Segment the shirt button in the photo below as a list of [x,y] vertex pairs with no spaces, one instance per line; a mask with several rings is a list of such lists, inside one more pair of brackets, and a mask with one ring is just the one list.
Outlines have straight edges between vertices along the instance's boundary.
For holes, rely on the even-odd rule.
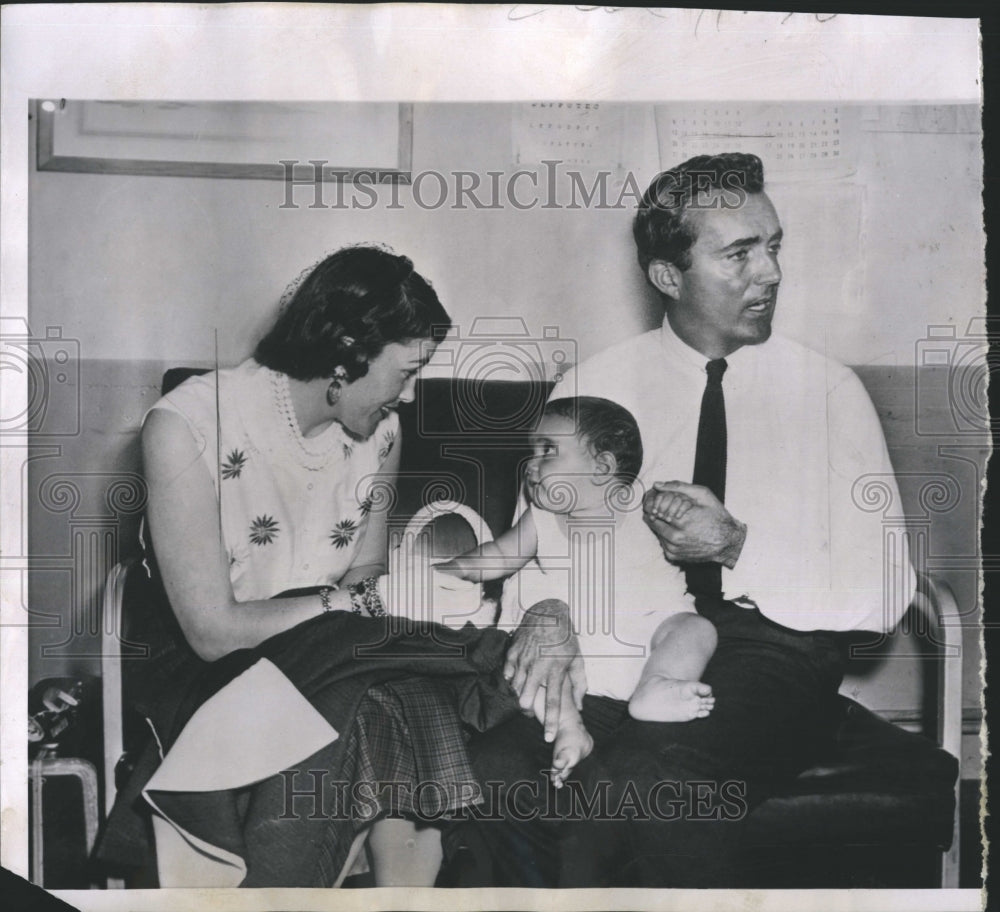
[[307,489],[309,490],[313,490],[314,486],[314,483],[311,482],[307,484]]
[[308,570],[310,566],[308,563],[303,564],[303,570]]

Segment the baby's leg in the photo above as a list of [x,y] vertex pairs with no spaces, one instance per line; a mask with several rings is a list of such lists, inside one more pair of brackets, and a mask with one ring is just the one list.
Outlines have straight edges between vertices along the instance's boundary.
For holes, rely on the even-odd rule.
[[412,821],[398,818],[382,818],[372,826],[369,842],[373,863],[375,883],[379,887],[400,886],[434,886],[442,859],[440,832],[432,827],[418,830]]
[[593,750],[593,739],[584,726],[582,718],[573,701],[571,684],[568,677],[564,677],[560,700],[560,716],[558,729],[553,744],[553,759],[550,774],[551,780],[556,788],[560,788],[575,766]]
[[699,680],[716,647],[717,635],[715,628],[708,620],[694,613],[681,613],[668,618],[658,627],[652,639],[652,652],[645,666],[639,683],[629,703],[629,713],[634,718],[646,721],[686,721],[707,716],[715,705],[711,687]]

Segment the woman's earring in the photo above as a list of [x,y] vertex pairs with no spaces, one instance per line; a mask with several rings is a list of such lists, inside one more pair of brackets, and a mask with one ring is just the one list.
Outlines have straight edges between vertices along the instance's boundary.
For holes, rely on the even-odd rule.
[[332,407],[337,404],[341,395],[342,387],[343,382],[347,381],[348,377],[346,369],[342,366],[338,366],[333,373],[331,380],[326,392],[326,400],[328,405]]

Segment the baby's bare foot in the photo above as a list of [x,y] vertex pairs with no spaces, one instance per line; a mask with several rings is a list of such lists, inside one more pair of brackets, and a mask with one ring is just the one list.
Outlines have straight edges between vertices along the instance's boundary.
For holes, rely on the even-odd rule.
[[549,777],[556,788],[560,788],[577,764],[589,755],[593,748],[593,739],[578,718],[573,722],[559,726],[553,746],[553,762]]
[[701,682],[661,678],[650,688],[642,707],[630,708],[634,717],[648,721],[681,722],[707,717],[714,707],[715,700],[710,686]]

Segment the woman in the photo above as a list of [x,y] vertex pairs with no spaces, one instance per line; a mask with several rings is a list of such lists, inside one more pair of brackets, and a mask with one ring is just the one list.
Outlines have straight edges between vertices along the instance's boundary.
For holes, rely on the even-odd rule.
[[[386,511],[372,508],[372,480],[393,482],[399,466],[397,405],[413,400],[416,377],[451,324],[432,287],[414,270],[410,260],[370,246],[339,249],[316,266],[296,289],[251,358],[235,368],[188,380],[151,408],[141,434],[149,492],[148,519],[167,596],[186,639],[201,659],[212,663],[331,612],[384,613],[375,580],[386,572]],[[361,723],[351,729],[349,750],[360,754],[355,769],[388,781],[414,776],[433,780],[445,774],[426,757],[384,758],[383,743],[408,741],[404,723],[395,718],[399,694],[376,690],[362,700]],[[402,819],[381,818],[370,830],[376,885],[432,885],[440,862],[438,833]],[[280,883],[282,868],[260,872],[252,867],[244,884]],[[337,864],[348,861],[340,844],[327,852]],[[411,705],[403,715],[411,726],[422,710]],[[372,738],[373,729],[397,726],[385,739]],[[377,814],[400,809],[380,805]]]

